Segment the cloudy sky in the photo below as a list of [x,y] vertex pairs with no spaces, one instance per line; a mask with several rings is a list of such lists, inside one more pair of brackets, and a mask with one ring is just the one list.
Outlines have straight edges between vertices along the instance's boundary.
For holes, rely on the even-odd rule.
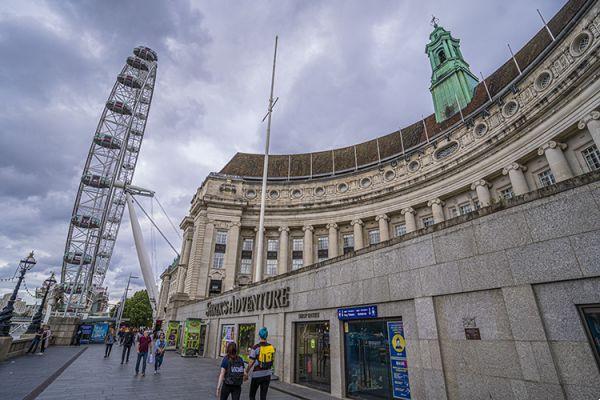
[[[411,1],[407,0],[269,1],[126,1],[49,1],[1,0],[0,13],[0,278],[12,277],[19,260],[34,248],[39,263],[28,275],[27,284],[31,291],[53,271],[59,274],[66,235],[82,167],[107,96],[124,61],[136,45],[147,45],[159,53],[158,81],[134,183],[154,190],[172,218],[178,223],[187,212],[192,195],[209,172],[218,170],[237,152],[261,152],[265,125],[260,123],[267,104],[274,37],[278,33],[280,40],[275,92],[280,97],[273,119],[271,153],[306,152],[353,144],[394,131],[434,111],[428,89],[431,70],[423,50],[431,30],[429,23],[432,14],[462,42],[462,51],[475,74],[489,75],[508,58],[507,41],[516,51],[542,27],[535,8],[539,8],[549,20],[566,0]],[[129,272],[140,275],[128,219],[125,215],[106,282],[113,300],[121,295]],[[175,255],[163,241],[156,239],[156,272],[162,271]],[[178,249],[181,243],[163,216],[156,219]],[[0,282],[0,294],[12,291],[13,282]],[[152,234],[147,221],[142,222],[148,243]],[[141,278],[133,289],[142,288]],[[20,294],[29,300],[24,289]]]

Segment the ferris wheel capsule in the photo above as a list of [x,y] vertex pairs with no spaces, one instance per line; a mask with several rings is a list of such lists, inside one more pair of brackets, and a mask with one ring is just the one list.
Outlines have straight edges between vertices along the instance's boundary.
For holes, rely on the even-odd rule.
[[156,52],[149,48],[144,46],[139,46],[134,49],[134,54],[139,57],[147,61],[151,61],[152,62],[157,61],[157,56]]
[[135,165],[127,163],[124,163],[122,166],[123,169],[127,170],[131,170],[135,169]]
[[64,256],[64,261],[71,264],[82,264],[86,265],[91,263],[92,259],[91,255],[87,254],[83,257],[83,261],[82,262],[82,257],[83,253],[79,252],[67,252]]
[[143,136],[143,132],[139,130],[135,129],[132,128],[130,131],[131,134],[135,136]]
[[146,119],[146,115],[142,113],[137,113],[135,116],[136,118],[140,120],[144,120]]
[[120,101],[114,100],[110,100],[106,102],[106,107],[113,112],[125,115],[130,115],[133,113],[132,112],[129,106],[125,103]]
[[142,86],[142,81],[139,79],[131,75],[126,74],[122,74],[117,77],[117,81],[122,84],[129,87],[136,89],[140,89]]
[[116,138],[109,134],[96,134],[94,138],[94,143],[102,147],[110,149],[120,149],[122,144],[120,140]]
[[129,56],[126,61],[128,65],[134,68],[139,69],[144,71],[148,71],[149,70],[148,66],[144,60],[140,58],[133,56]]
[[72,217],[71,222],[74,225],[81,228],[98,228],[100,224],[100,219],[92,216],[86,215],[76,215]]
[[82,177],[82,181],[85,185],[97,188],[108,188],[110,185],[110,179],[107,177],[99,175],[88,173],[87,173]]
[[130,152],[135,153],[139,152],[139,147],[138,147],[134,145],[131,145],[127,147],[127,150]]

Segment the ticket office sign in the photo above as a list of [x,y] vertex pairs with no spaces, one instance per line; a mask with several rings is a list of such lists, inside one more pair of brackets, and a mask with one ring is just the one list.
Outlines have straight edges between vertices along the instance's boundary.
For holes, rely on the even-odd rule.
[[401,321],[391,321],[387,322],[388,337],[392,390],[394,399],[407,400],[411,399],[406,356],[406,341],[403,329],[403,322]]

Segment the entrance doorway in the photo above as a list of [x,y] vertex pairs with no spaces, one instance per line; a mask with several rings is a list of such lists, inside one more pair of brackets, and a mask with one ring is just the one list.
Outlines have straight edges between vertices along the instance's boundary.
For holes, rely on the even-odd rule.
[[251,348],[254,344],[255,338],[256,324],[238,324],[239,352],[239,356],[247,362],[249,362],[249,352]]
[[295,374],[294,381],[296,383],[329,392],[331,387],[330,366],[329,321],[323,321],[321,322],[305,322],[295,324]]

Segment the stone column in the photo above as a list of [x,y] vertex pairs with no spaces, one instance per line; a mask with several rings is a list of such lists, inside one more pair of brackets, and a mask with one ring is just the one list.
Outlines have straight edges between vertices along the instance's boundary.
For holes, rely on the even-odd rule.
[[338,244],[338,225],[335,223],[328,223],[327,226],[329,232],[328,239],[328,247],[329,245],[328,254],[328,258],[336,257],[339,255]]
[[177,293],[185,293],[185,283],[187,272],[187,266],[181,264],[178,266],[177,277]]
[[406,233],[414,232],[416,229],[415,211],[412,207],[408,207],[401,210],[401,214],[405,216],[405,221]]
[[529,192],[529,188],[523,172],[526,171],[526,167],[525,167],[515,162],[509,165],[502,170],[503,175],[508,175],[510,180],[513,192],[516,195],[522,195]]
[[471,185],[471,189],[476,191],[479,203],[481,207],[485,207],[491,205],[491,195],[489,189],[489,184],[485,180],[481,179],[475,182]]
[[550,141],[538,149],[538,155],[545,155],[551,170],[557,183],[573,177],[573,173],[567,161],[563,152],[567,148],[566,144],[554,141]]
[[443,208],[444,203],[441,199],[437,198],[433,199],[428,202],[428,206],[431,207],[434,221],[436,224],[444,221],[445,219]]
[[288,261],[289,255],[288,257],[289,239],[289,227],[283,226],[278,229],[280,234],[279,243],[279,251],[278,270],[278,274],[282,274],[288,271]]
[[382,214],[375,217],[376,220],[379,224],[380,241],[385,241],[389,240],[390,237],[389,232],[389,223],[388,225],[389,218],[386,214]]
[[306,225],[302,228],[304,232],[303,255],[303,266],[307,266],[314,263],[313,256],[313,235],[314,227],[311,225]]
[[190,257],[192,245],[193,235],[193,231],[186,229],[182,246],[182,255],[178,267],[176,279],[177,281],[177,293],[185,293],[185,285],[186,273]]
[[235,284],[235,277],[237,269],[238,252],[241,222],[234,221],[234,222],[229,223],[228,230],[226,252],[224,261],[225,277],[223,284],[223,291],[231,290]]
[[583,118],[578,124],[578,128],[581,129],[587,128],[589,131],[596,146],[600,149],[600,111],[592,111]]
[[353,227],[354,231],[354,250],[358,250],[364,247],[363,232],[362,225],[363,227],[363,221],[360,219],[356,219],[350,222]]

